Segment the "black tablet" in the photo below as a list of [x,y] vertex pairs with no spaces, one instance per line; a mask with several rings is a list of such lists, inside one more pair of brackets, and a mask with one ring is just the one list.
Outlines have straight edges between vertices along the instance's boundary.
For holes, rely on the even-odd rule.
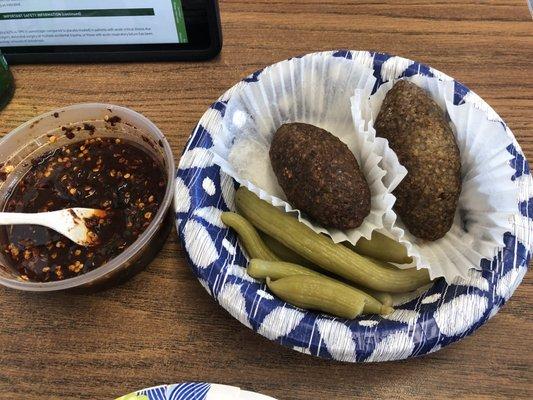
[[83,62],[148,61],[181,60],[204,60],[216,56],[220,51],[222,44],[218,0],[13,0],[0,0],[0,48],[9,63]]

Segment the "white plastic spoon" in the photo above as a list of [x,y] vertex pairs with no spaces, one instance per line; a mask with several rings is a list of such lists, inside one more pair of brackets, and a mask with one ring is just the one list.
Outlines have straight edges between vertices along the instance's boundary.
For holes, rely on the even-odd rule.
[[87,225],[88,220],[96,218],[100,219],[106,217],[107,213],[103,210],[84,208],[71,208],[52,212],[32,213],[14,213],[0,212],[0,225],[38,225],[47,227],[65,236],[74,242],[80,245],[89,247],[98,244],[98,240],[97,236]]

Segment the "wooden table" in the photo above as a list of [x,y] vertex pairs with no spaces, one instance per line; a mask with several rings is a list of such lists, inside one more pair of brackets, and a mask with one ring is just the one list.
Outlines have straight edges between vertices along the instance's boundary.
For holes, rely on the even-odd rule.
[[[195,380],[236,385],[284,399],[415,398],[533,398],[533,360],[533,279],[530,272],[507,306],[476,334],[431,356],[400,362],[364,365],[345,364],[313,358],[282,347],[259,336],[232,318],[207,295],[185,263],[184,254],[174,232],[162,252],[149,268],[121,286],[92,295],[53,294],[35,295],[0,288],[0,399],[109,399],[133,390],[158,384]],[[533,160],[533,25],[526,1],[415,1],[281,0],[221,1],[225,46],[219,59],[204,63],[186,63],[14,66],[17,88],[13,102],[0,115],[0,134],[4,134],[30,118],[51,109],[79,102],[110,102],[133,108],[154,121],[168,137],[178,159],[189,133],[210,103],[241,78],[258,68],[297,54],[337,48],[378,50],[400,55],[432,65],[466,84],[489,102],[511,127],[529,159]]]

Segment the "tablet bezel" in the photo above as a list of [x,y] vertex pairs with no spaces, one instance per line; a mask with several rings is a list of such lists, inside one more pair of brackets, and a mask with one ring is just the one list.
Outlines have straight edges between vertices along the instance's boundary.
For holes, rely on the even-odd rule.
[[[172,44],[156,44],[100,45],[50,46],[4,47],[0,49],[10,64],[27,63],[72,63],[105,62],[150,61],[172,61],[205,60],[215,57],[220,51],[222,47],[222,37],[218,4],[218,0],[182,0],[183,9],[188,39],[188,43]],[[191,17],[194,12],[201,13],[201,19]]]

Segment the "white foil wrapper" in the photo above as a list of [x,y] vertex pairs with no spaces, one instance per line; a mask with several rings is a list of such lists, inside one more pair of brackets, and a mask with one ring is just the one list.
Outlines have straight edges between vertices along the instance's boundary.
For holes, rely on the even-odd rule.
[[[221,169],[264,200],[296,216],[302,222],[318,233],[327,233],[335,242],[348,241],[355,244],[362,236],[369,239],[373,230],[383,228],[385,219],[394,218],[392,209],[395,199],[391,192],[406,172],[384,139],[377,139],[353,122],[349,101],[356,88],[369,93],[375,82],[372,70],[353,61],[334,57],[325,53],[318,53],[281,62],[266,68],[258,77],[258,81],[242,84],[233,93],[227,105],[220,131],[214,133],[214,160]],[[327,229],[311,220],[288,203],[273,171],[269,157],[270,144],[277,129],[283,124],[290,122],[299,122],[311,124],[327,130],[344,142],[354,154],[370,188],[371,194],[371,211],[359,228],[349,230]],[[383,180],[385,172],[379,164],[392,165],[387,186]],[[394,174],[403,174],[399,177],[394,178]]]
[[[398,266],[404,268],[415,266],[419,269],[424,268],[429,270],[431,278],[444,277],[448,283],[453,283],[458,277],[467,278],[469,269],[480,269],[480,261],[484,258],[492,259],[503,245],[504,233],[512,230],[512,223],[518,200],[518,189],[511,179],[514,172],[509,162],[513,157],[506,149],[512,142],[503,124],[489,119],[484,111],[477,108],[470,102],[457,106],[453,104],[454,82],[418,75],[406,79],[424,89],[448,115],[460,151],[461,161],[462,188],[453,225],[449,232],[441,239],[434,241],[428,241],[417,238],[409,233],[399,217],[385,220],[385,229],[388,235],[404,244],[413,260],[413,264]],[[374,123],[386,94],[392,87],[395,81],[384,82],[373,96],[368,88],[356,89],[355,94],[352,98],[352,111],[355,125],[363,127],[371,137],[375,136]]]

